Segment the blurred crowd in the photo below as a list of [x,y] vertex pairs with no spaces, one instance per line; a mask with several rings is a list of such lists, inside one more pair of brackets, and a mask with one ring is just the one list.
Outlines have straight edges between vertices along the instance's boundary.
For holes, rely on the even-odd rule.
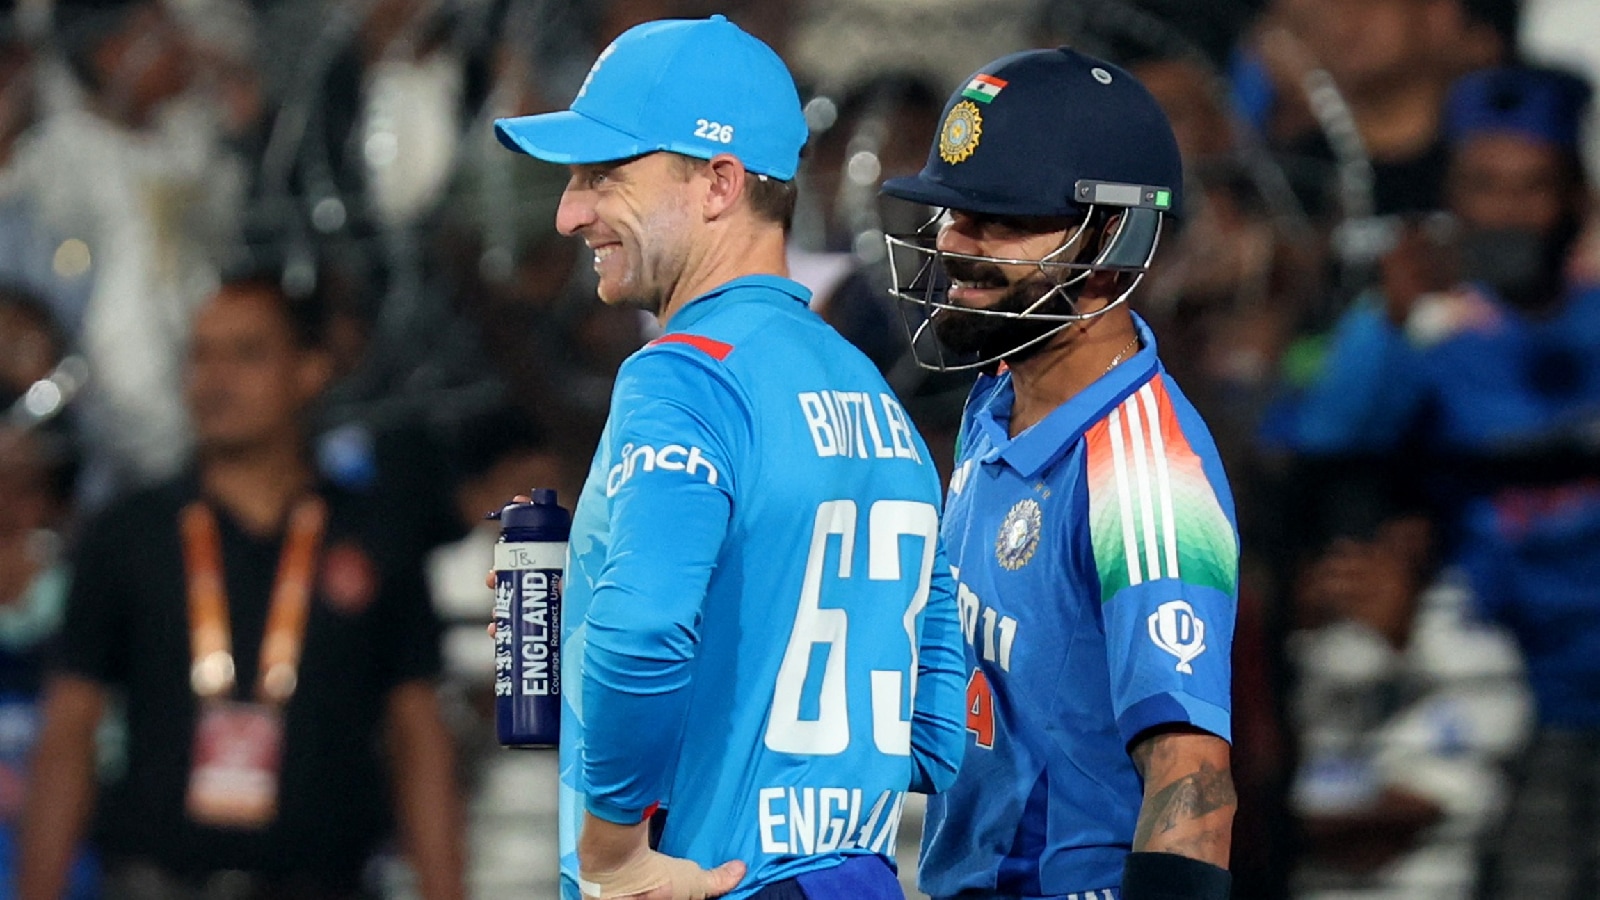
[[[1070,44],[1128,67],[1167,109],[1187,164],[1189,206],[1134,306],[1153,324],[1168,368],[1211,423],[1238,497],[1244,560],[1235,666],[1238,897],[1600,897],[1600,269],[1600,228],[1590,176],[1600,171],[1600,128],[1589,101],[1600,67],[1600,5],[1588,0],[246,0],[4,0],[0,57],[0,860],[10,855],[51,668],[80,533],[103,509],[193,466],[191,326],[200,307],[238,272],[270,272],[291,302],[316,308],[332,372],[306,423],[318,478],[375,499],[388,541],[426,563],[464,789],[483,791],[492,667],[482,575],[495,534],[482,515],[536,484],[573,503],[602,424],[616,366],[652,335],[653,319],[595,301],[590,260],[552,227],[565,173],[500,149],[491,119],[565,107],[600,47],[640,20],[723,12],[781,51],[798,78],[812,135],[802,166],[792,272],[816,291],[815,308],[883,368],[946,467],[967,380],[922,372],[909,357],[902,311],[891,302],[882,235],[924,228],[928,217],[877,196],[883,179],[918,170],[947,93],[983,61],[1022,47]],[[94,897],[91,845],[81,878]]]

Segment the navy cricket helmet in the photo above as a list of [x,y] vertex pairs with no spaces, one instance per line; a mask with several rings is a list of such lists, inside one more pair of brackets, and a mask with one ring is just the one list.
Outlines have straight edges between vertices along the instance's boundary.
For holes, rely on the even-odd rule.
[[[1093,319],[1124,302],[1149,268],[1165,217],[1178,215],[1182,205],[1183,167],[1171,126],[1152,94],[1129,73],[1112,64],[1064,47],[1020,52],[1000,58],[973,74],[950,98],[924,168],[915,176],[892,179],[882,185],[885,194],[939,209],[994,216],[1077,219],[1061,246],[1041,260],[1011,260],[941,252],[928,228],[918,235],[887,236],[896,297],[921,308],[911,341],[919,363],[939,371],[984,367],[1043,341],[1071,323]],[[1034,266],[1057,287],[1023,309],[1003,310],[958,306],[946,301],[943,261],[958,258],[981,263]],[[952,365],[941,350],[930,360],[924,352],[926,332],[939,317],[962,314],[1033,320],[1053,326],[1032,331],[1026,344],[987,358]],[[1134,272],[1130,286],[1108,306],[1080,315],[1070,291],[1094,271]],[[1115,224],[1102,244],[1091,251],[1078,242],[1092,222],[1110,222],[1115,214]]]

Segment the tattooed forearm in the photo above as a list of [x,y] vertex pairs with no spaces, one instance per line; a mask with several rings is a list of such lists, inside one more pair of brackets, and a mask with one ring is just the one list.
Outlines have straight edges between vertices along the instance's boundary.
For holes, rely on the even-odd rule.
[[1145,781],[1145,794],[1133,840],[1133,850],[1175,853],[1226,867],[1231,843],[1231,825],[1238,801],[1229,769],[1227,744],[1214,736],[1190,733],[1156,734],[1140,742],[1133,750],[1133,761]]

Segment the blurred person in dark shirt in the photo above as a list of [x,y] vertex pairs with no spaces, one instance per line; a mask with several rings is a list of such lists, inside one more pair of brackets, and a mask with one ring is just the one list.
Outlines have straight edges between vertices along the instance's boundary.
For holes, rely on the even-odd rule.
[[1314,453],[1432,454],[1422,472],[1450,495],[1456,510],[1444,524],[1452,536],[1452,558],[1468,577],[1477,609],[1509,627],[1525,657],[1540,726],[1484,889],[1492,896],[1593,897],[1600,883],[1592,841],[1596,824],[1586,788],[1600,772],[1600,617],[1600,481],[1594,477],[1595,429],[1600,413],[1600,288],[1570,283],[1565,269],[1590,198],[1576,143],[1591,94],[1587,83],[1549,69],[1514,68],[1473,73],[1456,85],[1445,122],[1452,155],[1446,181],[1452,223],[1418,225],[1385,260],[1382,287],[1350,309],[1336,328],[1320,371],[1307,388],[1291,431],[1297,448]]
[[[275,278],[250,275],[228,280],[197,312],[185,367],[185,401],[195,424],[198,452],[189,472],[111,506],[87,525],[76,548],[57,673],[46,686],[42,732],[24,818],[20,897],[32,900],[61,897],[69,852],[95,815],[94,836],[104,859],[112,898],[322,900],[372,896],[363,876],[394,824],[426,900],[462,898],[461,804],[452,775],[453,755],[432,683],[439,672],[438,630],[417,556],[406,543],[387,540],[387,523],[364,498],[316,479],[303,419],[329,377],[314,300],[290,300]],[[113,697],[126,704],[127,770],[101,791],[94,782],[94,732]]]
[[[1284,152],[1292,176],[1308,200],[1330,200],[1316,185],[1331,183],[1329,165],[1354,148],[1370,162],[1369,212],[1381,216],[1440,207],[1446,151],[1440,130],[1445,96],[1452,79],[1469,69],[1506,63],[1515,51],[1515,5],[1508,0],[1278,0],[1270,6],[1256,35],[1236,61],[1235,84],[1247,117],[1260,127],[1271,145]],[[1322,100],[1307,96],[1309,74],[1323,71],[1346,105],[1353,135],[1333,136],[1312,109]]]

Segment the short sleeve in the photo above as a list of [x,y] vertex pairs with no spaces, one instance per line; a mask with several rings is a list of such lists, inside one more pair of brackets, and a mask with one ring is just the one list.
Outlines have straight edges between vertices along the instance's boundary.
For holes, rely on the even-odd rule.
[[1189,443],[1175,406],[1158,378],[1134,393],[1087,432],[1090,535],[1104,621],[1115,715],[1124,740],[1130,742],[1149,727],[1184,722],[1230,740],[1231,652],[1238,587],[1238,540],[1224,489],[1213,483],[1221,468],[1205,465],[1200,452],[1213,453],[1207,440],[1199,451]]

